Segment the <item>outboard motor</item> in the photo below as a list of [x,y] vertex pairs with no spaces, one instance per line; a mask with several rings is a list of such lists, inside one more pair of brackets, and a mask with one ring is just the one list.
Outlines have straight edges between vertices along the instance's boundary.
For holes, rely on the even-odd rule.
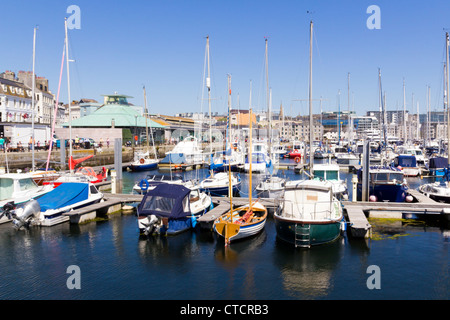
[[146,216],[139,216],[138,218],[138,222],[140,233],[143,234],[147,235],[151,234],[154,228],[156,222],[157,223],[158,222],[158,218],[154,215],[150,215]]
[[2,209],[4,210],[0,213],[0,218],[2,218],[5,214],[8,219],[12,219],[14,216],[15,208],[14,201],[12,201],[5,204]]
[[28,228],[33,218],[35,218],[40,211],[40,207],[39,203],[35,200],[29,200],[23,208],[19,208],[15,210],[15,212],[13,222],[13,226],[18,230],[20,230],[24,225],[27,229]]

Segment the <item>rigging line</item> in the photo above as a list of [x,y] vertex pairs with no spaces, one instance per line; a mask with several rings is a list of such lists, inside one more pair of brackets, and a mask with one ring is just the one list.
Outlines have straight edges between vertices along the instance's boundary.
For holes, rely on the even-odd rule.
[[70,38],[68,34],[69,50],[69,62],[74,62],[75,72],[77,82],[78,86],[79,93],[79,97],[82,98],[84,97],[84,92],[82,88],[81,82],[81,78],[78,66],[77,59],[73,58],[77,56],[76,54]]

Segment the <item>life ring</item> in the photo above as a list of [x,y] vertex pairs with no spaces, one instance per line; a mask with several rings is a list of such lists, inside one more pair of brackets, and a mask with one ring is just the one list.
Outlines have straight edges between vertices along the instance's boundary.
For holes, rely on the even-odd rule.
[[145,161],[142,157],[140,160],[140,164],[144,164]]
[[301,162],[300,161],[300,157],[295,157],[294,161],[297,163]]
[[[140,185],[141,190],[146,191],[147,191],[149,187],[149,183],[146,179],[142,179],[140,182],[139,187]],[[145,183],[145,187],[144,189],[144,185]]]

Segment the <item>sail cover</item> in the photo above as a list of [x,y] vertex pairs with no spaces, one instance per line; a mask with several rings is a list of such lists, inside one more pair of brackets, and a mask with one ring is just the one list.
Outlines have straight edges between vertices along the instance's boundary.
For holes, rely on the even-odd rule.
[[139,215],[151,215],[151,214],[162,217],[173,218],[180,218],[188,216],[191,214],[190,210],[189,199],[190,189],[187,188],[181,185],[167,184],[160,184],[153,189],[148,191],[147,192],[138,207]]
[[88,199],[89,195],[89,184],[87,183],[66,182],[62,184],[46,194],[35,200],[37,200],[41,208],[41,211],[45,211],[49,209],[56,209],[71,205],[79,202]]

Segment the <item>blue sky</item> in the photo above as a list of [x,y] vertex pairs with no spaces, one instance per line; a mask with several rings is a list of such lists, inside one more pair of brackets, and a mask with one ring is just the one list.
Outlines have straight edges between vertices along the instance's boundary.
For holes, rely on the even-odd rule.
[[[64,41],[64,18],[71,15],[66,12],[68,5],[77,4],[81,11],[81,29],[69,30],[71,58],[77,60],[70,65],[72,99],[90,98],[102,101],[102,95],[117,92],[133,96],[129,101],[139,106],[144,104],[142,86],[146,86],[149,112],[172,115],[181,112],[208,112],[206,91],[203,87],[203,78],[206,36],[210,37],[212,96],[212,111],[222,113],[227,111],[227,74],[232,75],[232,98],[234,107],[248,108],[251,80],[253,108],[257,110],[266,110],[266,88],[264,75],[265,37],[269,40],[269,84],[272,89],[273,110],[278,111],[281,103],[286,114],[308,114],[308,102],[299,100],[308,99],[309,55],[309,22],[314,21],[313,72],[313,99],[323,98],[322,111],[337,111],[339,102],[342,110],[348,110],[347,76],[350,72],[351,109],[362,115],[368,110],[378,110],[378,67],[382,74],[382,84],[388,110],[403,110],[403,79],[405,80],[407,110],[415,113],[417,100],[422,114],[426,109],[427,85],[431,88],[431,110],[443,110],[443,63],[445,59],[445,31],[450,30],[450,1],[313,0],[279,1],[226,0],[214,1],[193,0],[105,1],[32,1],[28,0],[4,1],[0,3],[2,15],[0,22],[2,48],[0,52],[0,70],[31,70],[33,29],[38,24],[36,51],[36,73],[49,79],[52,92],[57,93],[61,59]],[[381,14],[381,29],[369,30],[365,24],[370,15],[366,11],[371,4],[379,6]],[[67,80],[64,72],[60,100],[67,102]],[[315,100],[313,113],[321,112],[319,102]]]

